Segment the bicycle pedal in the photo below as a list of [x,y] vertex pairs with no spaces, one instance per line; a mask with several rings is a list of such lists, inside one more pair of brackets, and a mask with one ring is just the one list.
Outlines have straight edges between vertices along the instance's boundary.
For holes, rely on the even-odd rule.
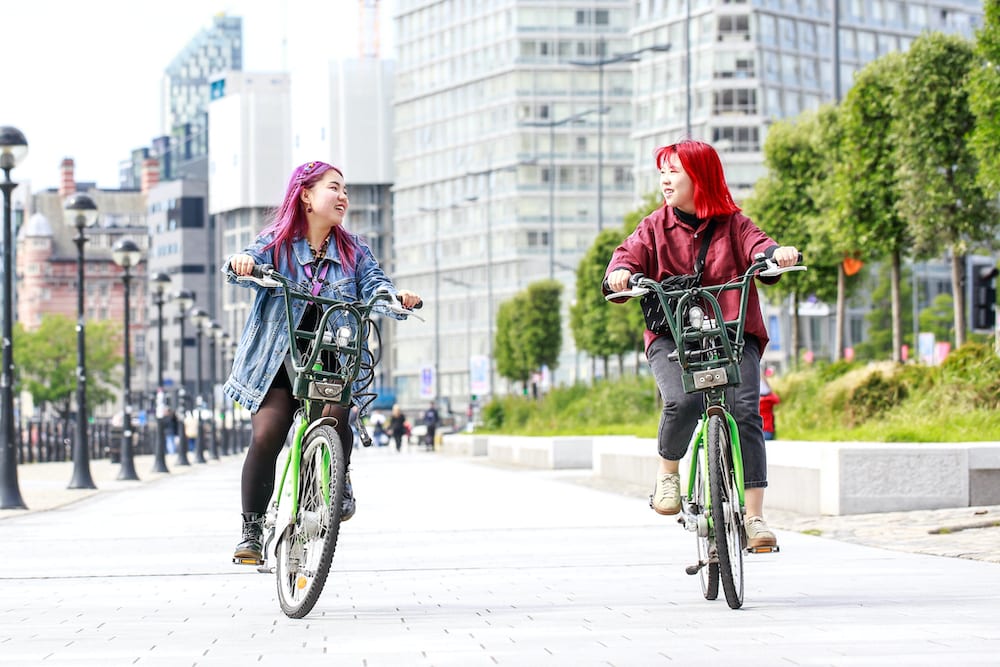
[[234,564],[241,565],[262,566],[264,563],[264,561],[260,559],[248,558],[239,558],[235,557],[232,559]]
[[747,547],[746,550],[747,553],[755,554],[772,553],[776,553],[780,551],[780,548],[776,545],[772,546]]

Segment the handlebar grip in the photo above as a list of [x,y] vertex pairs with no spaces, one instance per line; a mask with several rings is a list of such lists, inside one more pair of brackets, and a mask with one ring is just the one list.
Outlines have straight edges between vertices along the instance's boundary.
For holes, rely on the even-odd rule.
[[422,308],[424,304],[425,303],[421,300],[412,306],[411,310],[418,310]]
[[637,286],[639,281],[645,278],[644,274],[640,273],[635,273],[630,276],[629,281],[629,286],[633,287]]
[[274,270],[273,265],[269,264],[256,264],[251,271],[251,275],[255,278],[259,279],[263,279],[268,276],[268,274]]

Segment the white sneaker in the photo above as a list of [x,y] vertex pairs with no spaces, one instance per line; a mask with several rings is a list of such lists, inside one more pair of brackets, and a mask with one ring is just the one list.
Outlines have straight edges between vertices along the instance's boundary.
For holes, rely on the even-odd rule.
[[654,493],[650,499],[650,505],[659,515],[673,515],[679,513],[681,506],[681,498],[679,473],[663,473],[657,477]]
[[746,518],[745,525],[745,529],[747,537],[747,548],[772,547],[777,546],[776,536],[768,527],[763,518],[759,516],[755,516]]

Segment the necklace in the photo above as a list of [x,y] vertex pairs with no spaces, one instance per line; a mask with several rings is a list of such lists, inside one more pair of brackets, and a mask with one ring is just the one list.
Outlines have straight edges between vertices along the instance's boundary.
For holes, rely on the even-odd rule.
[[317,263],[323,259],[327,252],[332,234],[328,234],[318,250],[314,248],[311,242],[306,240],[313,255],[314,263]]

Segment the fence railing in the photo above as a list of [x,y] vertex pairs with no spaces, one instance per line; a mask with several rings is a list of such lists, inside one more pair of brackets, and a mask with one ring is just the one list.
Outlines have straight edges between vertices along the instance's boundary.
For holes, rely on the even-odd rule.
[[[31,420],[16,430],[16,448],[18,464],[24,464],[72,460],[77,431],[76,424],[74,420],[49,421]],[[122,442],[122,427],[111,424],[110,420],[101,420],[88,424],[87,431],[89,459],[109,459],[113,463],[119,461]],[[250,425],[245,422],[234,426],[216,429],[217,443],[216,451],[221,455],[241,452],[249,445]],[[153,421],[145,424],[134,424],[132,430],[133,454],[138,455],[155,455],[158,433],[157,423]],[[205,420],[202,424],[204,441],[209,443],[211,436],[211,422]]]

